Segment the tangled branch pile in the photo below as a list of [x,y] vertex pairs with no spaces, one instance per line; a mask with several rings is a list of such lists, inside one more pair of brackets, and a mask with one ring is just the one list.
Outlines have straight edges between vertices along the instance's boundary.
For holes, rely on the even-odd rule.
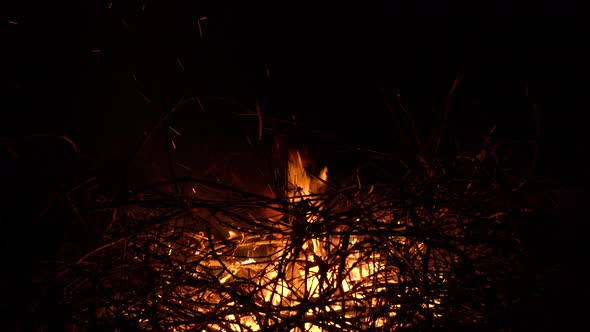
[[199,331],[254,331],[258,330],[301,331],[341,330],[346,331],[384,331],[485,324],[496,315],[509,295],[505,287],[518,265],[520,247],[514,224],[525,209],[512,198],[521,184],[500,172],[491,156],[481,154],[474,157],[459,157],[446,164],[425,164],[399,178],[340,187],[318,178],[326,189],[317,194],[308,192],[295,182],[286,187],[284,197],[272,199],[197,179],[183,179],[151,186],[133,192],[127,200],[107,203],[101,213],[110,216],[102,244],[63,271],[59,277],[65,288],[64,301],[72,309],[71,324],[78,327],[93,326],[108,330]]

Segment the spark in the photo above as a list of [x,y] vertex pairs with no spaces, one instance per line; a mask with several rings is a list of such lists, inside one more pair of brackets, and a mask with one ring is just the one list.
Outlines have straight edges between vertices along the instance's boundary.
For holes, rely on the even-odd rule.
[[189,170],[187,171],[191,171],[193,170],[189,167],[181,163],[176,161],[175,163],[179,166],[183,168],[184,169]]
[[200,17],[197,21],[198,31],[199,29],[199,35],[202,40],[203,37],[203,30],[201,25],[201,21],[207,20],[207,18],[205,15],[204,17]]
[[72,148],[76,153],[79,153],[80,151],[78,147],[72,139],[67,136],[63,135],[58,138],[60,138],[67,142]]
[[184,72],[185,68],[183,64],[179,58],[176,58],[178,64],[182,72],[183,70]]
[[14,159],[20,159],[20,157],[16,151],[9,145],[5,143],[2,143],[2,145]]
[[265,69],[266,78],[269,79],[270,79],[270,65],[268,64],[266,64],[264,65]]
[[152,103],[150,99],[144,94],[139,90],[136,90],[137,93],[149,104],[151,104]]
[[176,135],[181,136],[181,135],[176,129],[171,126],[169,126],[169,129],[175,133]]
[[462,78],[462,74],[459,74],[454,80],[451,88],[448,95],[449,97],[453,96]]
[[205,111],[205,109],[199,97],[195,97],[196,100],[199,106],[202,111]]
[[8,20],[8,23],[13,25],[17,25],[19,23],[17,21],[13,20]]

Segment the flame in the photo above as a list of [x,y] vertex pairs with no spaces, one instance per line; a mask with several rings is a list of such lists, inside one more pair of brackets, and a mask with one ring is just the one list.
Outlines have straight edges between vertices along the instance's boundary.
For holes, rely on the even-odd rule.
[[289,152],[288,165],[288,180],[291,190],[290,194],[294,200],[299,200],[307,196],[311,196],[313,194],[318,194],[325,190],[328,173],[327,167],[324,167],[317,176],[311,176],[307,171],[305,167],[304,162],[300,153],[298,150],[293,150]]

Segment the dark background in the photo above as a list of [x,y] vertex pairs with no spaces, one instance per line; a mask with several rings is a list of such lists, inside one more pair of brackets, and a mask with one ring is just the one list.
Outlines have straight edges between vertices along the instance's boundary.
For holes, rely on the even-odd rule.
[[[84,177],[78,170],[85,167],[105,177],[105,184],[124,166],[143,139],[143,133],[184,96],[187,109],[200,110],[185,119],[198,123],[196,128],[233,136],[233,128],[222,121],[228,113],[251,110],[257,97],[266,117],[291,118],[350,143],[379,148],[401,141],[383,98],[398,90],[424,128],[441,111],[454,79],[462,76],[450,116],[449,130],[463,139],[466,144],[496,123],[500,140],[527,140],[535,136],[535,104],[541,121],[540,149],[535,174],[555,178],[573,191],[566,216],[533,229],[539,238],[555,238],[555,244],[538,240],[536,264],[552,263],[547,273],[554,283],[540,303],[531,304],[520,325],[540,328],[575,324],[582,316],[580,308],[572,305],[585,290],[577,274],[584,256],[583,246],[585,189],[589,175],[585,160],[587,149],[587,41],[581,7],[568,1],[515,2],[511,1],[479,2],[401,1],[323,5],[311,2],[287,2],[276,4],[216,1],[140,1],[109,1],[53,2],[40,3],[20,1],[3,11],[1,130],[2,180],[6,197],[3,215],[3,260],[16,271],[3,284],[8,290],[27,288],[30,277],[28,261],[15,253],[57,242],[42,239],[62,236],[59,222],[39,230],[29,224],[65,184],[54,179]],[[22,295],[6,299],[14,313],[31,307]],[[76,143],[81,153],[75,155],[64,141],[50,138],[66,135]],[[193,97],[198,97],[210,112],[205,114]],[[201,37],[196,22],[202,17],[202,33]],[[265,77],[265,68],[269,68],[271,79]]]
[[[434,108],[440,109],[455,77],[463,75],[452,117],[458,128],[498,125],[498,129],[510,135],[528,135],[535,121],[531,110],[527,115],[526,104],[538,104],[543,128],[542,167],[547,174],[587,178],[587,170],[579,161],[584,152],[586,71],[584,27],[580,7],[568,2],[486,2],[476,5],[458,2],[377,2],[372,4],[322,5],[302,2],[281,4],[181,1],[168,2],[143,0],[119,2],[87,1],[80,3],[39,4],[23,1],[6,11],[3,71],[4,88],[2,129],[9,138],[41,133],[66,134],[76,141],[85,152],[103,159],[125,159],[145,130],[154,124],[159,115],[173,107],[182,98],[214,96],[226,99],[222,102],[252,105],[254,98],[262,99],[265,113],[285,117],[295,116],[300,120],[371,144],[382,139],[379,135],[393,127],[383,103],[384,95],[398,88],[419,118],[427,122]],[[201,21],[203,36],[198,35],[197,20],[206,17]],[[273,76],[270,81],[265,79],[265,64]],[[568,172],[554,169],[566,165]],[[529,98],[524,95],[528,83]]]

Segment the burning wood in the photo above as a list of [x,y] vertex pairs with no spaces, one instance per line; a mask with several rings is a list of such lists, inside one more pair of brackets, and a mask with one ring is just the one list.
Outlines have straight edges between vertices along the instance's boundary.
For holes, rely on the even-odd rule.
[[[108,236],[114,240],[87,255],[72,268],[86,276],[72,280],[67,292],[71,299],[88,296],[88,309],[75,317],[81,325],[87,323],[90,315],[106,328],[137,328],[142,330],[199,331],[255,331],[268,329],[290,331],[326,331],[336,329],[348,331],[382,330],[386,331],[416,327],[423,324],[444,325],[458,316],[472,321],[483,320],[477,294],[458,302],[456,298],[468,289],[470,277],[482,277],[484,285],[492,287],[498,276],[491,272],[509,267],[511,256],[496,260],[494,242],[503,241],[508,249],[518,244],[495,226],[504,223],[506,211],[500,210],[494,201],[498,188],[494,178],[482,176],[477,166],[483,162],[476,158],[463,158],[454,162],[455,170],[432,167],[423,172],[407,173],[402,183],[377,184],[363,190],[361,186],[337,188],[329,184],[327,168],[314,175],[306,167],[306,160],[297,150],[289,152],[286,194],[284,200],[248,193],[218,184],[195,179],[176,180],[175,184],[186,187],[188,195],[170,193],[164,184],[141,191],[121,208],[112,208],[125,217],[112,222]],[[105,292],[96,293],[90,285],[99,280]],[[258,209],[273,211],[272,216],[259,217]],[[462,181],[466,177],[477,178],[477,182]]]

